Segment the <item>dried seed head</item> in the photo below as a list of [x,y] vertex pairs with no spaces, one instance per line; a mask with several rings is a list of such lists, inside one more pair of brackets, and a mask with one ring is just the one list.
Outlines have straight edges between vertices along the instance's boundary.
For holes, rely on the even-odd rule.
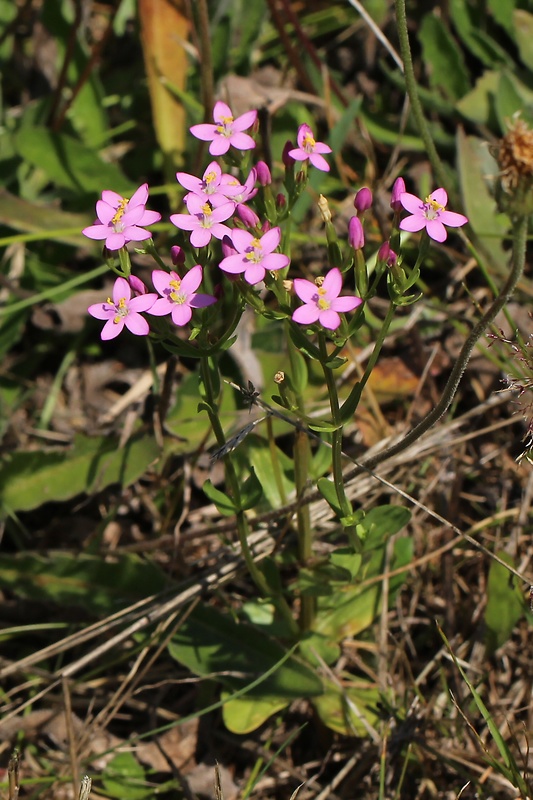
[[530,213],[533,209],[533,132],[525,121],[515,115],[509,126],[508,133],[497,143],[494,153],[500,169],[497,191],[497,201],[501,210],[514,214],[524,215]]

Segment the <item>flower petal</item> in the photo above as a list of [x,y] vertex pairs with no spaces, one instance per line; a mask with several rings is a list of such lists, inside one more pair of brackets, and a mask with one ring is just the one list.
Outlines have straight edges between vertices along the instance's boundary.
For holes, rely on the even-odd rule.
[[424,212],[424,202],[418,197],[414,195],[407,192],[402,192],[400,195],[400,200],[401,204],[405,210],[412,214],[418,215],[422,215]]
[[156,290],[160,295],[165,296],[165,292],[169,290],[170,286],[171,275],[163,270],[153,270],[151,276],[153,284]]
[[91,239],[96,240],[101,240],[106,239],[109,233],[109,227],[106,225],[102,225],[98,224],[96,225],[88,226],[82,230],[83,235]]
[[430,195],[430,199],[440,205],[444,207],[446,206],[448,201],[448,197],[447,193],[444,188],[438,188]]
[[315,152],[314,152],[309,155],[309,160],[312,165],[317,169],[322,171],[329,172],[330,170],[330,166],[323,156]]
[[148,322],[139,314],[134,312],[127,315],[124,321],[127,329],[132,333],[136,335],[148,335],[150,331]]
[[126,279],[119,276],[115,281],[112,294],[113,301],[116,306],[121,299],[125,299],[127,304],[131,297],[131,289],[130,285]]
[[199,222],[196,216],[188,214],[172,214],[169,218],[170,220],[178,229],[183,230],[191,231],[199,226]]
[[124,199],[121,195],[111,190],[103,190],[101,197],[103,201],[111,206],[116,210],[123,201]]
[[148,184],[144,183],[136,190],[130,199],[128,203],[128,208],[135,207],[139,205],[146,205],[148,198]]
[[125,237],[123,233],[116,233],[112,232],[110,233],[108,228],[108,236],[107,234],[105,245],[108,249],[113,251],[121,249],[126,243]]
[[190,307],[187,303],[180,304],[174,303],[174,306],[172,310],[172,320],[176,326],[183,326],[187,324],[190,320],[192,316],[192,311]]
[[225,118],[229,118],[233,119],[233,114],[229,106],[225,102],[221,101],[216,101],[213,111],[213,119],[217,122],[223,122]]
[[429,236],[434,240],[438,242],[444,242],[447,237],[447,232],[444,226],[440,220],[434,219],[436,220],[428,220],[426,223],[426,229]]
[[102,302],[100,303],[94,304],[88,307],[87,312],[93,317],[100,320],[107,320],[114,317],[116,312],[114,308],[107,303]]
[[207,294],[199,293],[195,293],[188,303],[193,308],[203,308],[213,304],[218,301],[215,297]]
[[111,318],[104,326],[101,332],[101,339],[105,341],[112,339],[116,337],[120,334],[123,329],[124,325],[124,319],[120,319],[116,324]]
[[292,320],[298,323],[308,325],[317,322],[319,317],[319,310],[316,305],[306,304],[296,309],[293,313]]
[[399,229],[411,232],[415,232],[420,230],[426,226],[427,221],[425,217],[421,215],[412,215],[402,220],[399,224]]
[[157,294],[153,293],[148,293],[136,296],[129,301],[129,309],[135,313],[148,311],[151,307],[159,298]]
[[190,242],[192,246],[198,248],[206,246],[210,241],[213,235],[210,229],[199,227],[192,231],[190,238]]
[[201,123],[203,124],[193,125],[190,129],[190,131],[194,137],[204,141],[212,141],[217,135],[217,126],[211,123]]
[[255,148],[256,146],[255,140],[252,137],[245,133],[239,132],[235,132],[229,139],[230,143],[237,149],[243,150],[247,150]]
[[248,265],[248,261],[240,254],[225,257],[219,264],[219,268],[225,272],[232,274],[239,274],[245,271]]
[[357,297],[342,296],[344,297],[338,297],[331,301],[331,309],[338,312],[345,313],[353,310],[362,304],[362,298]]
[[319,319],[320,324],[325,328],[332,330],[336,329],[341,325],[341,320],[338,313],[332,309],[329,309],[324,311],[320,312]]
[[246,281],[251,285],[258,283],[264,279],[265,275],[265,271],[264,267],[260,264],[249,263],[249,264],[245,270],[244,276]]
[[263,253],[267,254],[272,252],[279,244],[281,239],[281,230],[279,227],[275,227],[265,233],[261,238],[261,246]]
[[228,226],[224,225],[223,223],[219,223],[215,222],[211,228],[211,234],[217,239],[222,240],[226,236],[230,234],[231,232]]
[[342,274],[338,268],[333,268],[328,272],[323,281],[322,288],[326,293],[327,300],[330,301],[338,296],[342,288]]
[[156,316],[164,316],[171,313],[174,307],[174,302],[170,300],[166,297],[161,297],[155,301],[148,311],[149,314]]
[[274,271],[285,268],[289,265],[290,261],[288,257],[283,254],[272,253],[263,257],[261,263],[264,268],[269,271]]
[[217,133],[211,142],[209,149],[209,154],[216,156],[224,155],[228,151],[230,147],[230,139]]
[[256,110],[252,110],[245,113],[234,119],[234,121],[232,125],[232,129],[239,132],[244,131],[251,127],[256,121],[258,112]]
[[442,211],[439,215],[439,221],[446,225],[450,227],[459,227],[468,223],[468,218],[460,213],[448,211]]
[[98,218],[102,224],[107,226],[109,224],[116,213],[116,209],[107,203],[99,199],[96,204],[96,213]]
[[143,228],[136,226],[129,226],[124,228],[123,233],[124,236],[127,241],[143,241],[147,239],[151,238],[151,233]]
[[300,299],[306,303],[316,303],[318,299],[318,288],[314,282],[304,279],[296,278],[293,282],[293,287],[296,294]]
[[202,281],[203,271],[202,266],[198,265],[195,265],[188,271],[181,281],[181,291],[187,296],[196,291]]
[[309,154],[304,151],[303,149],[299,148],[295,148],[288,151],[288,155],[293,159],[299,161],[304,161],[309,158]]

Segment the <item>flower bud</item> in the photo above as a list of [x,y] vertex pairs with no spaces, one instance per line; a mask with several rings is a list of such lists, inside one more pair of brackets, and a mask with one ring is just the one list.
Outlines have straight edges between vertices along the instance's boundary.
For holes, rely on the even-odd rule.
[[372,204],[373,200],[373,196],[371,190],[366,187],[362,187],[356,194],[354,200],[354,207],[358,213],[362,213],[370,208]]
[[236,207],[236,212],[239,217],[246,226],[250,228],[253,228],[259,225],[259,218],[255,212],[249,207],[242,203],[238,203]]
[[284,146],[282,153],[282,161],[285,167],[293,168],[295,161],[289,154],[290,150],[294,149],[294,145],[289,139]]
[[395,181],[393,185],[391,196],[390,205],[394,212],[398,212],[402,210],[402,206],[400,200],[401,194],[406,191],[405,183],[402,177],[398,177]]
[[137,295],[143,295],[147,293],[147,288],[143,281],[134,275],[130,275],[128,279],[130,285],[133,291]]
[[286,198],[284,194],[282,193],[278,193],[276,197],[276,206],[278,210],[280,210],[284,208],[287,204]]
[[179,246],[175,245],[170,248],[170,254],[172,263],[175,267],[181,265],[185,263],[185,253],[183,249]]
[[396,265],[397,261],[397,255],[391,248],[388,242],[384,242],[379,249],[378,254],[378,260],[385,262],[388,267],[392,267]]
[[229,236],[226,235],[222,238],[221,243],[221,247],[222,253],[224,258],[237,254],[236,250],[233,246],[233,244]]
[[322,219],[326,223],[331,222],[332,217],[328,202],[326,198],[321,194],[318,201],[318,206]]
[[255,168],[257,175],[257,180],[259,181],[260,185],[264,187],[271,184],[272,180],[270,170],[267,164],[263,161],[259,161],[255,166]]
[[360,220],[356,215],[350,219],[348,230],[348,239],[349,243],[354,250],[359,250],[363,248],[365,243],[363,227]]

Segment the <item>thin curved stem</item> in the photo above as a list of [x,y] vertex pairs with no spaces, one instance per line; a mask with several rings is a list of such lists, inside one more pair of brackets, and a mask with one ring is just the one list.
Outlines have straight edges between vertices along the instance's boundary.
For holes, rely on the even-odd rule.
[[[441,397],[434,409],[398,443],[362,462],[362,468],[372,469],[379,464],[406,449],[425,433],[443,416],[450,406],[457,391],[460,382],[476,344],[492,322],[508,301],[522,275],[524,267],[528,224],[528,217],[524,216],[515,221],[513,234],[513,254],[511,271],[504,286],[487,311],[474,327],[464,343],[454,367],[449,377]],[[360,473],[361,468],[357,468],[344,477],[346,481]]]

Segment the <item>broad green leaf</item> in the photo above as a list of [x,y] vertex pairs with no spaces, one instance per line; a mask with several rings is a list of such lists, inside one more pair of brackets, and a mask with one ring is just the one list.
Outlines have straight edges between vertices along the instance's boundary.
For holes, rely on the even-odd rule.
[[514,39],[513,20],[513,13],[516,6],[516,0],[487,0],[487,6],[496,21],[505,28],[508,34]]
[[521,119],[533,127],[533,91],[523,83],[514,75],[507,70],[501,72],[495,99],[495,107],[498,117],[499,124],[501,132],[505,134],[514,115],[519,111]]
[[368,726],[374,727],[379,719],[378,706],[380,699],[380,692],[374,685],[367,683],[354,684],[352,675],[350,678],[350,684],[344,686],[325,680],[325,691],[319,698],[313,698],[312,703],[323,723],[332,730],[346,736],[366,737],[368,733]]
[[30,164],[43,170],[51,181],[60,187],[84,194],[101,194],[102,189],[111,189],[119,193],[128,195],[136,188],[122,173],[118,166],[104,162],[96,152],[67,134],[53,132],[43,126],[35,127],[28,126],[21,129],[13,138],[16,152]]
[[286,502],[289,495],[294,487],[293,472],[293,461],[274,444],[274,451],[277,464],[273,464],[271,451],[268,442],[260,436],[251,434],[244,443],[243,448],[248,462],[254,469],[258,479],[261,484],[264,495],[271,509],[277,509]]
[[225,516],[234,516],[237,512],[237,508],[232,498],[231,498],[223,492],[214,487],[214,486],[209,478],[204,483],[202,488],[207,498],[213,502],[220,513]]
[[467,120],[493,128],[497,125],[497,119],[494,110],[494,98],[496,94],[500,80],[500,72],[493,70],[486,70],[476,82],[474,88],[459,100],[456,104],[457,109]]
[[393,535],[402,530],[409,521],[411,517],[411,512],[406,508],[402,506],[388,505],[383,505],[374,508],[367,512],[360,525],[365,531],[363,549],[365,553],[382,546]]
[[168,586],[168,578],[159,567],[134,555],[115,555],[111,562],[96,556],[50,551],[46,556],[23,553],[0,555],[0,588],[9,590],[18,597],[43,602],[53,602],[63,606],[80,606],[94,613],[108,613],[146,596],[160,592]]
[[46,451],[16,452],[6,457],[0,468],[0,495],[3,512],[28,511],[50,501],[64,501],[82,493],[93,494],[114,482],[126,486],[137,480],[158,457],[159,451],[153,437],[134,436],[120,450],[115,439],[108,437],[88,437],[77,435],[72,446],[62,450]]
[[515,9],[512,14],[512,18],[515,35],[515,40],[518,47],[520,58],[523,63],[529,70],[533,70],[533,51],[532,47],[533,33],[533,14],[523,9]]
[[[286,651],[275,641],[267,637],[264,633],[245,623],[239,623],[229,616],[209,607],[197,607],[190,615],[169,644],[170,655],[177,661],[188,667],[194,674],[206,676],[217,674],[221,684],[230,689],[238,689],[255,680],[280,661]],[[295,656],[291,656],[266,680],[251,690],[247,697],[277,702],[318,695],[322,692],[322,684],[314,672]]]
[[461,51],[440,17],[430,13],[424,17],[419,29],[418,37],[422,47],[424,63],[429,72],[429,79],[432,89],[440,88],[449,99],[459,99],[469,90],[470,84],[469,77]]
[[255,472],[252,466],[250,474],[242,486],[241,493],[241,506],[243,510],[255,509],[260,503],[263,496],[263,491],[261,483],[255,473]]
[[317,485],[318,490],[339,519],[343,516],[343,512],[339,502],[334,482],[328,478],[323,477],[318,480]]
[[305,660],[315,667],[322,667],[322,662],[331,665],[337,662],[341,651],[340,646],[326,637],[312,631],[308,631],[302,638],[299,644],[299,651]]
[[[490,567],[487,586],[487,603],[485,613],[486,641],[491,654],[508,640],[517,622],[524,614],[525,608],[521,585],[516,577],[496,561],[492,561]],[[513,559],[503,551],[496,553],[500,558],[512,566],[516,566]]]
[[497,212],[496,204],[489,191],[487,183],[498,174],[498,168],[484,141],[475,137],[466,136],[460,128],[457,134],[458,163],[461,189],[465,212],[482,245],[484,252],[491,262],[502,270],[506,267],[508,256],[503,250],[501,240],[509,230],[510,222],[507,216]]
[[488,68],[494,68],[504,64],[512,66],[512,60],[507,52],[493,39],[483,31],[484,16],[487,12],[480,6],[476,10],[468,0],[450,0],[448,8],[456,31],[458,36],[470,51],[474,55]]
[[137,760],[132,752],[123,752],[117,754],[107,763],[102,775],[102,784],[107,795],[118,800],[141,800],[146,797],[154,795],[153,786],[147,780],[144,769]]
[[231,700],[231,692],[223,691],[220,697],[225,701],[222,712],[224,723],[230,732],[241,735],[255,731],[276,713],[287,707],[291,701],[283,698],[261,698],[244,696]]
[[336,567],[346,570],[352,583],[357,576],[361,567],[362,559],[361,553],[356,553],[351,547],[341,547],[332,552],[330,556],[330,562]]
[[85,215],[62,211],[49,205],[38,205],[27,201],[12,194],[4,189],[0,189],[0,223],[15,230],[38,234],[37,239],[50,240],[50,239],[78,247],[88,245],[88,240],[81,234],[81,230],[92,223],[94,216],[90,214]]
[[255,45],[264,28],[267,9],[266,0],[254,0],[253,4],[245,0],[240,0],[240,13],[232,15],[232,21],[234,29],[234,51],[232,55],[232,69],[239,74],[250,74],[253,60]]

